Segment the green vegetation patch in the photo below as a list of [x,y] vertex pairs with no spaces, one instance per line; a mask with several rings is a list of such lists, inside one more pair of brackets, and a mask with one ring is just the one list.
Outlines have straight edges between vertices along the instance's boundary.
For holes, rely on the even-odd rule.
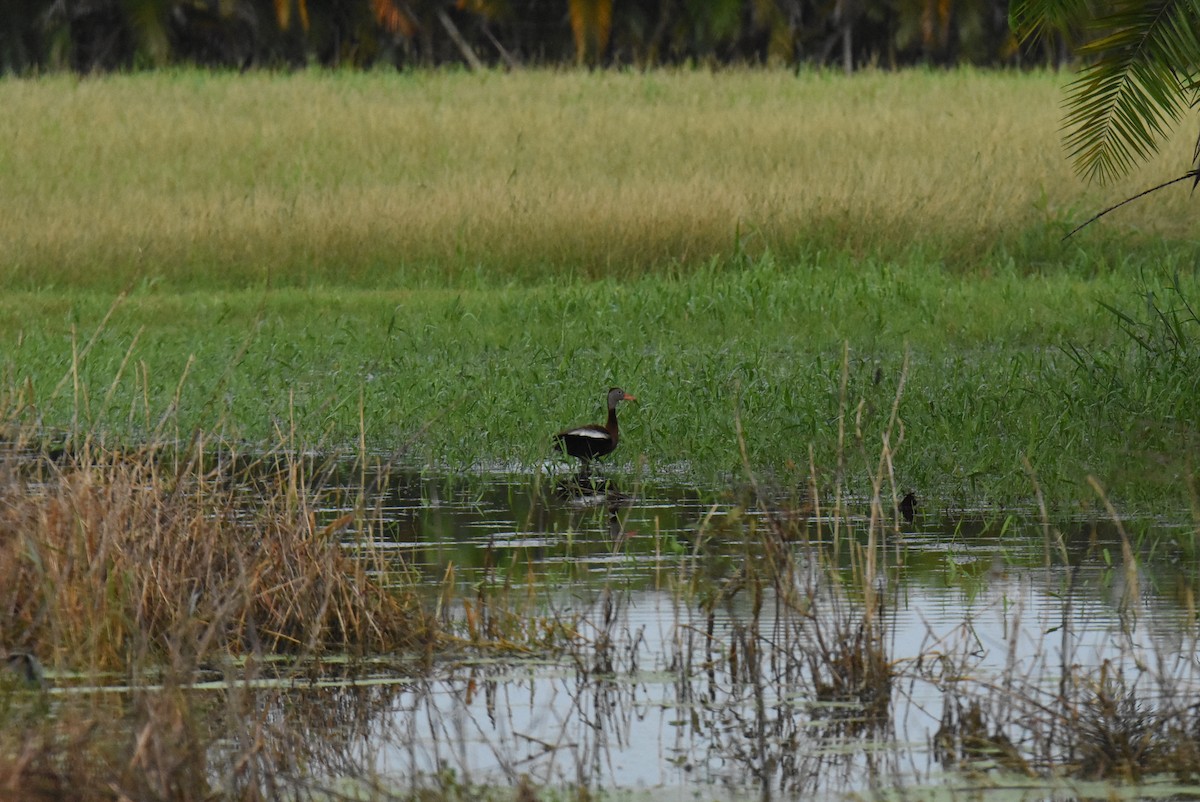
[[[21,418],[46,430],[132,441],[186,440],[194,429],[245,441],[396,454],[406,463],[455,470],[537,470],[549,452],[549,434],[571,424],[602,420],[605,390],[619,384],[641,400],[621,410],[623,440],[611,467],[722,482],[743,472],[736,430],[740,419],[752,465],[789,483],[847,468],[865,484],[898,392],[901,427],[892,438],[898,483],[973,502],[1029,496],[1029,466],[1053,498],[1090,497],[1089,474],[1125,500],[1186,496],[1195,408],[1188,382],[1196,243],[1186,188],[1147,197],[1064,243],[1060,237],[1082,218],[1189,163],[1189,143],[1182,141],[1127,184],[1099,189],[1077,182],[1057,146],[1059,75],[962,72],[839,75],[771,72],[225,75],[182,71],[80,80],[66,76],[0,83],[0,136],[15,145],[0,154],[0,366]],[[1130,334],[1141,324],[1158,331],[1176,313],[1174,358],[1163,360]]]
[[[801,265],[762,260],[735,270],[724,265],[683,275],[651,275],[635,281],[569,281],[491,289],[376,291],[322,289],[196,293],[138,292],[115,301],[107,293],[17,293],[0,301],[5,383],[29,402],[24,414],[48,426],[137,441],[188,438],[195,427],[240,440],[374,451],[398,455],[401,462],[455,470],[534,470],[550,454],[549,435],[568,425],[603,420],[603,393],[618,384],[640,399],[621,408],[622,442],[611,466],[723,482],[742,473],[735,424],[740,416],[752,464],[783,476],[808,472],[810,456],[827,477],[845,454],[859,454],[857,476],[874,464],[902,375],[906,375],[899,407],[904,441],[893,440],[899,481],[929,492],[970,499],[1024,497],[1032,490],[1022,459],[1027,457],[1053,496],[1083,494],[1091,472],[1136,495],[1179,492],[1186,467],[1173,444],[1192,402],[1163,372],[1124,378],[1127,420],[1143,422],[1136,438],[1121,425],[1112,403],[1116,389],[1096,382],[1118,370],[1138,371],[1136,354],[1101,301],[1123,297],[1138,305],[1137,283],[1115,273],[1085,280],[1067,274],[1028,276],[1009,270],[986,277],[960,277],[928,265],[841,260]],[[1119,361],[1101,373],[1079,362],[1102,354]],[[1174,398],[1172,417],[1156,421],[1157,395]]]

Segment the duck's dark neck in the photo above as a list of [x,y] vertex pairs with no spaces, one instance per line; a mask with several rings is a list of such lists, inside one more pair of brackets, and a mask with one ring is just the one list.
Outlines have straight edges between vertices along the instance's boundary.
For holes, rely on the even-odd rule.
[[615,437],[618,432],[618,427],[616,407],[615,405],[609,407],[608,412],[608,416],[605,428]]

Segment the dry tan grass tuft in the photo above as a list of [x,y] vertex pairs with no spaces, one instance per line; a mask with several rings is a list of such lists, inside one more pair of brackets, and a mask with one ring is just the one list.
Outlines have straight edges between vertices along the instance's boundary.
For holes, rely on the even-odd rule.
[[367,561],[349,558],[340,542],[339,527],[317,525],[316,495],[303,485],[303,473],[291,464],[269,477],[252,499],[220,469],[202,467],[199,458],[170,466],[154,448],[127,453],[108,452],[89,446],[53,465],[33,465],[10,452],[0,482],[0,630],[50,665],[89,670],[124,670],[166,660],[175,668],[186,669],[228,655],[283,653],[317,655],[330,651],[359,654],[417,647],[435,636],[413,594],[381,586],[367,574]]

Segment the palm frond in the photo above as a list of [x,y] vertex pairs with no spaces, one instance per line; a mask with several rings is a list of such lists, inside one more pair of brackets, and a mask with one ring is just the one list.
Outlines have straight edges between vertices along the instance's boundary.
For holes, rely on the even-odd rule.
[[1009,20],[1011,29],[1023,43],[1042,37],[1052,31],[1068,34],[1077,26],[1079,20],[1087,19],[1090,15],[1089,0],[1013,0],[1009,9]]
[[1080,55],[1094,59],[1068,87],[1068,111],[1064,121],[1065,142],[1078,172],[1089,179],[1105,182],[1126,174],[1137,161],[1145,161],[1157,152],[1158,146],[1189,105],[1195,90],[1192,85],[1200,59],[1200,39],[1196,36],[1200,21],[1200,7],[1195,0],[1119,0],[1087,25],[1095,36],[1080,49]]

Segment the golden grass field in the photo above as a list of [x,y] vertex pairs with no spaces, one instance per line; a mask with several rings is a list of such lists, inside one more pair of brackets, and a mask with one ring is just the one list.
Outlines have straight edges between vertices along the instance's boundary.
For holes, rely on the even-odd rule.
[[[565,272],[580,276],[625,275],[766,248],[784,256],[806,249],[887,250],[915,247],[952,267],[985,267],[994,251],[1037,235],[1049,242],[1100,209],[1190,168],[1193,131],[1181,129],[1158,159],[1118,186],[1089,186],[1075,176],[1059,141],[1064,74],[962,71],[838,74],[769,71],[625,73],[322,73],[229,75],[186,72],[80,78],[65,75],[0,83],[0,280],[11,286],[112,286],[156,278],[195,287],[324,282],[384,285],[476,275],[505,280]],[[1081,237],[1127,235],[1187,239],[1198,233],[1186,183],[1111,214]]]

